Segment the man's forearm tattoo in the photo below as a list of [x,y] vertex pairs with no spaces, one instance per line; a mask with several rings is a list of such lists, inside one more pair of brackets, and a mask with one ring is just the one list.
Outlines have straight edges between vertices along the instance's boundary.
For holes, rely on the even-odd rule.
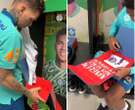
[[20,92],[27,96],[31,93],[22,85],[18,82],[16,81],[18,80],[13,79],[12,78],[11,83],[12,88],[13,88],[18,92]]
[[5,77],[6,76],[0,76],[0,84],[4,81]]

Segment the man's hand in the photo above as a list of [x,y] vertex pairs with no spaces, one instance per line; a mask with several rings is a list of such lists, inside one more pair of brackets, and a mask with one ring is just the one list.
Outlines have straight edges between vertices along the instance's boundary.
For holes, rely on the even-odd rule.
[[36,88],[32,89],[29,90],[19,83],[14,77],[11,71],[2,69],[0,69],[0,85],[2,85],[8,88],[17,92],[20,92],[25,95],[29,98],[36,102],[39,100],[43,101],[43,99],[39,96],[38,92],[39,94],[40,88]]
[[130,69],[131,68],[117,68],[116,70],[117,72],[114,77],[116,77],[120,79],[125,77],[125,76],[129,75]]
[[33,100],[33,102],[38,102],[40,100],[44,102],[44,101],[39,95],[39,93],[41,89],[40,87],[36,87],[38,88],[33,88],[27,91],[25,94],[27,97]]
[[120,49],[120,46],[116,38],[115,37],[111,37],[111,39],[110,37],[108,41],[109,47],[110,49],[116,51]]

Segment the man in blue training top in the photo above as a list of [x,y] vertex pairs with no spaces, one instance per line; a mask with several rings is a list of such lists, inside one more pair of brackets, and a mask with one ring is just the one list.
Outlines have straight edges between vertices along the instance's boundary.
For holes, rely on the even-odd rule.
[[[113,79],[115,82],[110,89],[106,92],[104,92],[103,88],[101,86],[91,87],[93,92],[100,98],[101,98],[101,103],[97,110],[109,110],[109,108],[113,109],[114,110],[130,110],[130,105],[128,101],[124,100],[123,95],[124,97],[125,93],[133,88],[134,84],[134,80],[135,66],[128,68],[118,68],[117,71],[116,75],[115,75],[118,79],[113,78]],[[117,51],[120,47],[120,46],[117,40],[116,41],[116,36],[120,28],[120,27],[124,27],[135,30],[134,29],[135,22],[134,11],[134,0],[125,0],[124,3],[124,7],[123,8],[118,15],[114,22],[113,22],[111,27],[109,33],[110,36],[108,41],[109,47],[112,51],[113,50]],[[128,79],[125,78],[128,77]],[[128,40],[128,35],[127,38]]]
[[0,12],[0,110],[25,110],[24,105],[23,95],[27,96],[27,97],[33,99],[31,100],[36,101],[41,100],[41,99],[38,94],[39,88],[29,90],[23,86],[22,70],[21,69],[20,63],[19,63],[22,57],[23,51],[23,42],[22,37],[18,29],[25,28],[23,27],[29,26],[33,23],[32,22],[36,20],[40,14],[43,8],[43,1],[41,0],[14,0],[10,10],[8,11],[5,9],[2,10],[2,12]]

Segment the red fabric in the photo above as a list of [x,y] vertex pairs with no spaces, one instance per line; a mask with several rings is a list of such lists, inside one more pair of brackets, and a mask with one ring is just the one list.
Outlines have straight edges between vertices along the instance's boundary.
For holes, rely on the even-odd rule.
[[47,80],[42,79],[44,78],[39,78],[38,76],[36,83],[32,85],[27,84],[26,87],[29,89],[39,87],[41,88],[41,92],[40,90],[39,95],[42,99],[44,99],[45,102],[47,100],[49,95],[52,88],[51,82]]
[[104,91],[108,91],[111,86],[115,83],[113,80],[108,80],[102,84],[103,86]]
[[[37,77],[37,79],[36,83],[32,85],[26,84],[26,87],[29,89],[39,87],[41,88],[41,91],[39,92],[39,96],[46,102],[48,98],[48,97],[50,94],[53,101],[53,103],[55,110],[62,110],[61,106],[57,100],[55,94],[52,84],[49,80],[44,80],[43,78]],[[33,102],[34,110],[38,110],[37,109],[35,102],[34,104]]]
[[92,59],[89,60],[76,66],[70,65],[68,65],[68,68],[76,75],[86,83],[86,84],[91,85],[100,85],[111,77],[116,73],[115,69],[110,65],[104,62],[104,60],[108,59],[112,54],[120,57],[125,60],[129,62],[129,64],[125,67],[131,67],[129,66],[133,65],[133,59],[125,58],[127,57],[123,56],[120,54],[111,50],[104,53],[104,54],[99,57]]

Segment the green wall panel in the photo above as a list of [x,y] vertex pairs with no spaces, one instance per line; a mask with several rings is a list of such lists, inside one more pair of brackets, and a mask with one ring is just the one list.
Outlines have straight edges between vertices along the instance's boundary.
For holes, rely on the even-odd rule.
[[46,0],[45,5],[45,11],[43,12],[49,12],[62,11],[66,10],[66,0]]

